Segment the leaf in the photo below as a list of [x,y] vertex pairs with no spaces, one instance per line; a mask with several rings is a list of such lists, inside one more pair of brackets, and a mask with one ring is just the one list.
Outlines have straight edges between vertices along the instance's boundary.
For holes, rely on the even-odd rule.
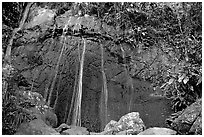
[[200,77],[196,85],[199,85],[202,81],[202,77]]
[[183,74],[180,78],[179,76],[178,82],[181,82],[184,78],[186,75],[187,74]]
[[172,78],[171,78],[168,83],[170,85],[172,82],[173,84],[174,79]]
[[185,85],[189,80],[189,77],[185,77],[185,78],[183,81]]
[[190,86],[190,90],[193,91],[194,91],[194,90],[193,86]]
[[81,29],[81,25],[79,24],[75,24],[74,29],[73,27],[73,31],[79,31]]
[[165,83],[160,87],[161,89],[166,86],[167,83]]
[[191,72],[191,76],[192,75],[198,76],[199,75],[193,72]]

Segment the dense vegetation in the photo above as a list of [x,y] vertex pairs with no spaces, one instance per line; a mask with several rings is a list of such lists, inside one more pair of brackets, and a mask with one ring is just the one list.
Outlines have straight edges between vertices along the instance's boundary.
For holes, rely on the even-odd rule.
[[[104,47],[110,55],[116,59],[118,64],[124,65],[127,69],[129,75],[133,78],[139,78],[151,82],[155,88],[159,87],[165,91],[164,95],[168,98],[172,98],[172,108],[176,112],[184,109],[202,96],[202,3],[156,3],[139,2],[135,3],[37,3],[38,6],[50,9],[55,10],[57,16],[63,14],[70,9],[72,15],[80,14],[78,15],[83,16],[89,15],[97,18],[101,25],[106,24],[110,26],[110,31],[100,28],[99,29],[98,33],[106,37],[113,36],[113,43],[111,47]],[[21,76],[20,72],[16,71],[8,60],[7,55],[7,49],[11,39],[15,40],[22,33],[18,32],[18,36],[14,36],[14,29],[19,27],[24,16],[28,3],[2,3],[2,20],[3,22],[2,27],[3,79],[3,102],[2,106],[3,112],[3,128],[10,132],[11,135],[17,127],[22,121],[31,120],[32,118],[22,109],[31,105],[28,100],[27,105],[23,102],[21,102],[15,94],[15,87],[21,84],[21,85],[30,86]],[[77,31],[81,31],[80,35],[83,36],[86,29],[91,30],[92,28],[89,23],[90,27],[84,26],[73,29]],[[42,61],[39,57],[30,59],[31,64],[41,65]],[[141,54],[151,52],[153,49],[157,49],[154,54],[149,56],[148,59],[144,58]],[[121,51],[121,43],[128,45],[123,49]],[[17,42],[16,44],[12,44],[12,49],[19,46]],[[28,15],[24,22],[29,22],[30,16]],[[95,41],[102,41],[101,36]]]

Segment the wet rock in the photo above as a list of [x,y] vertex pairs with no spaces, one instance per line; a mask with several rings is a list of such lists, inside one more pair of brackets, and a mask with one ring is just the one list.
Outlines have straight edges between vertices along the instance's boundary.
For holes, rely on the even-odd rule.
[[60,133],[64,132],[62,131],[72,128],[70,126],[64,123],[62,123],[59,127],[55,128],[56,131]]
[[146,128],[141,118],[140,117],[138,112],[131,112],[133,113],[129,113],[122,117],[121,118],[118,122],[120,130],[121,131],[127,130],[127,134],[137,134],[143,131],[144,131],[145,127]]
[[57,126],[57,122],[58,122],[56,114],[52,111],[52,110],[48,109],[43,113],[42,118],[48,126],[55,127]]
[[131,112],[133,113],[129,113],[121,117],[119,121],[116,124],[116,121],[110,121],[106,126],[103,132],[100,133],[103,135],[107,135],[124,134],[122,135],[126,134],[128,135],[133,134],[137,134],[141,132],[145,129],[145,126],[142,120],[139,116],[139,113],[137,112]]
[[121,131],[117,133],[115,134],[117,135],[127,135],[127,130],[123,130],[125,131]]
[[168,125],[173,129],[177,131],[180,134],[201,134],[202,132],[202,114],[201,116],[202,110],[202,99],[198,99],[197,101],[188,107],[184,110],[176,113],[172,115],[169,119],[166,120]]
[[64,131],[63,130],[61,134],[64,135],[89,135],[89,131],[86,130],[88,129],[84,127],[74,126],[70,126],[70,129],[68,129]]
[[112,120],[105,126],[104,131],[112,130],[110,129],[114,128],[117,124],[117,121]]
[[14,134],[17,135],[59,135],[59,133],[54,129],[45,124],[46,123],[42,120],[40,119],[36,119],[34,120],[33,120],[27,123],[22,123],[17,130],[18,131]]
[[142,132],[141,132],[137,135],[176,135],[177,132],[171,129],[165,128],[154,127],[152,128],[147,129]]
[[90,135],[101,135],[101,133],[91,132],[90,131]]
[[36,7],[36,9],[35,7],[31,13],[30,13],[33,18],[32,19],[29,23],[27,23],[25,27],[26,29],[35,27],[35,26],[43,24],[47,24],[48,22],[52,21],[54,16],[55,16],[55,12],[51,10],[43,8]]

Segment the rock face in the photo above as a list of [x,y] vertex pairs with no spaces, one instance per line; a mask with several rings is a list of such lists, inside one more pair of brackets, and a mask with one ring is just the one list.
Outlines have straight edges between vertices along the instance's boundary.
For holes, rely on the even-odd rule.
[[165,128],[153,127],[155,128],[151,128],[144,130],[144,131],[139,133],[138,135],[176,135],[177,132],[171,129]]
[[[68,11],[55,17],[55,11],[49,10],[46,8],[41,8],[34,5],[31,15],[32,16],[31,21],[25,24],[25,29],[23,32],[22,37],[18,38],[15,43],[22,43],[13,50],[15,58],[14,58],[13,63],[18,70],[22,71],[22,75],[29,81],[33,81],[34,77],[34,86],[32,90],[39,93],[45,97],[47,89],[50,90],[51,82],[54,76],[56,66],[60,51],[63,44],[61,43],[66,43],[68,48],[65,55],[60,63],[60,77],[57,77],[54,90],[57,91],[59,96],[56,104],[55,113],[58,118],[58,125],[64,122],[70,107],[72,94],[76,70],[76,58],[78,58],[78,52],[76,48],[76,41],[81,41],[81,37],[67,37],[66,41],[62,41],[62,30],[69,21],[70,17],[74,19],[77,17],[70,16],[71,12]],[[107,81],[109,95],[108,100],[108,121],[112,120],[117,120],[122,116],[129,112],[134,111],[139,112],[141,117],[147,125],[147,127],[152,126],[164,125],[164,121],[169,112],[167,106],[171,106],[164,100],[156,100],[151,98],[147,98],[151,91],[144,86],[144,82],[138,85],[138,81],[134,84],[135,94],[133,95],[125,92],[127,91],[122,87],[128,82],[124,80],[125,72],[121,72],[125,69],[117,63],[117,58],[111,57],[110,53],[105,51],[104,54],[104,58]],[[102,82],[102,78],[100,70],[101,58],[100,47],[97,43],[90,41],[87,47],[84,65],[83,78],[82,113],[82,126],[87,127],[90,131],[99,132],[101,128],[105,126],[108,123],[103,123],[104,117],[104,111],[99,110],[100,104]],[[127,110],[130,97],[134,97],[131,111]],[[115,81],[110,80],[119,73],[123,74],[121,80],[120,78]],[[114,28],[104,23],[108,32],[114,30]],[[99,24],[96,19],[96,24],[94,30],[101,29]],[[53,104],[56,93],[54,91],[51,104]],[[32,70],[29,66],[35,66]],[[51,121],[55,121],[53,116]],[[55,123],[50,125],[55,126]],[[156,107],[157,111],[154,111]],[[74,24],[69,24],[70,26]],[[83,25],[89,24],[87,23]],[[109,47],[108,43],[107,47]]]
[[167,119],[167,122],[170,127],[175,130],[178,131],[179,134],[202,134],[202,99],[198,99],[197,101],[188,107],[184,110],[180,112],[178,112],[171,117],[172,118]]
[[46,123],[42,120],[40,119],[36,119],[34,120],[33,120],[28,123],[22,123],[19,128],[18,127],[16,134],[14,135],[59,135],[59,133],[54,129],[45,124]]
[[141,132],[145,129],[145,126],[142,120],[139,116],[139,113],[137,112],[131,112],[133,113],[129,113],[121,117],[119,121],[118,122],[114,121],[110,121],[106,126],[103,132],[99,133],[102,135],[116,135],[114,134],[121,135],[132,135],[137,134]]
[[[109,96],[108,101],[109,101],[108,106],[108,112],[109,118],[108,116],[108,121],[112,120],[116,120],[120,119],[120,117],[128,113],[129,112],[139,112],[140,116],[145,124],[146,127],[166,127],[165,121],[167,117],[171,115],[173,112],[171,109],[171,100],[166,99],[165,97],[156,96],[152,96],[150,95],[154,93],[153,89],[152,91],[150,85],[151,84],[146,81],[141,80],[137,79],[134,79],[133,82],[134,90],[134,94],[126,93],[125,94],[126,90],[122,89],[120,85],[118,84],[114,84],[114,82],[109,82],[108,85]],[[130,97],[133,97],[133,101],[131,110],[129,111],[128,109]],[[115,81],[117,82],[125,81],[123,80],[125,76],[121,74],[122,76]],[[110,73],[114,73],[115,70],[116,72],[118,68],[114,68],[114,71],[110,69],[107,71]],[[124,83],[126,82],[121,82]]]

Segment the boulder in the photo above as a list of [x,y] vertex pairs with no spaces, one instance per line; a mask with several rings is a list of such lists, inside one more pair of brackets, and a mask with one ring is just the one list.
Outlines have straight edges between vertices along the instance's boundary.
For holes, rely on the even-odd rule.
[[58,119],[57,121],[57,116],[52,110],[48,109],[43,113],[43,117],[42,115],[43,118],[42,119],[44,120],[46,124],[52,127],[56,127],[57,125]]
[[167,128],[166,128],[152,127],[154,128],[150,128],[145,130],[144,131],[139,133],[138,135],[176,135],[177,132],[171,129]]
[[53,109],[50,109],[47,105],[47,108],[44,104],[44,106],[38,106],[32,107],[28,109],[27,108],[27,113],[31,115],[33,115],[38,119],[42,119],[48,126],[55,127],[57,126],[57,118],[56,114],[51,110]]
[[90,135],[101,135],[101,133],[91,132],[90,131]]
[[129,113],[124,116],[122,116],[118,122],[120,130],[121,131],[127,130],[127,134],[137,134],[143,131],[144,131],[145,127],[146,128],[141,118],[140,117],[138,112],[131,112],[133,113]]
[[47,125],[46,125],[44,121],[40,119],[36,119],[29,122],[25,123],[23,123],[21,124],[17,130],[18,131],[14,134],[17,135],[60,135],[56,130]]
[[202,114],[201,116],[202,110],[202,99],[198,99],[195,103],[192,104],[182,111],[180,111],[174,114],[168,119],[166,121],[169,126],[170,127],[174,130],[175,130],[180,134],[201,134],[202,132]]
[[62,131],[72,128],[70,126],[64,123],[62,123],[59,127],[55,128],[56,131],[60,133],[64,132]]
[[111,120],[106,126],[103,132],[99,133],[102,135],[117,135],[115,134],[122,135],[127,135],[125,134],[130,135],[137,134],[141,132],[146,128],[141,118],[140,117],[138,112],[131,112],[133,113],[129,113],[121,117],[119,121],[118,122]]
[[127,135],[127,130],[123,130],[125,131],[121,131],[117,133],[115,134],[117,135]]
[[112,120],[105,126],[104,131],[108,131],[115,127],[116,126],[118,122],[113,120]]
[[62,131],[62,133],[60,134],[65,135],[89,135],[90,134],[88,130],[86,129],[88,128],[76,126],[70,126],[70,129],[69,129]]

